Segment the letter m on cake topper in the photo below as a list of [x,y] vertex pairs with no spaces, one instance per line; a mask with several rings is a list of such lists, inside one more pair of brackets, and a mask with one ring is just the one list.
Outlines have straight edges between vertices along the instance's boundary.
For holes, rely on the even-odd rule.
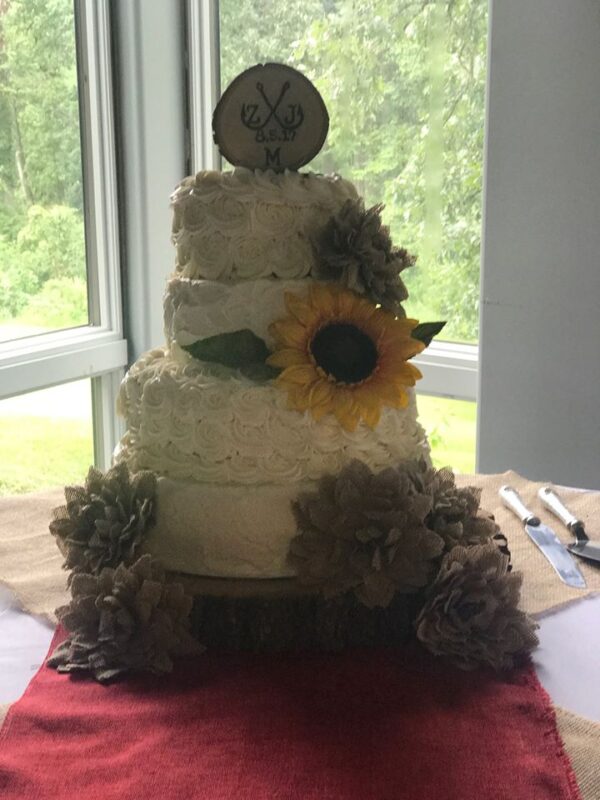
[[275,168],[279,168],[281,165],[281,147],[277,147],[274,151],[270,147],[266,146],[265,149],[265,164],[266,168],[272,167]]

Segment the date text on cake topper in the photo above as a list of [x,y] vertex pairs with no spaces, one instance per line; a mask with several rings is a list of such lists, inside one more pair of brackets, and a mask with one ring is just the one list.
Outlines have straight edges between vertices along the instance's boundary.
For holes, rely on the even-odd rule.
[[311,160],[322,147],[328,128],[328,115],[321,96],[309,80],[296,70],[282,64],[267,64],[254,66],[240,75],[230,84],[216,107],[213,119],[214,138],[222,155],[234,165],[257,169],[272,169],[276,171],[296,169]]

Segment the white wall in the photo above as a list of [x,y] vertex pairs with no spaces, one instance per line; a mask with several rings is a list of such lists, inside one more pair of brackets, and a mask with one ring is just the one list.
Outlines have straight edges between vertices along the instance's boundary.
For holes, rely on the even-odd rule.
[[513,468],[530,478],[600,489],[600,2],[596,0],[492,0],[481,322],[478,470],[485,473]]

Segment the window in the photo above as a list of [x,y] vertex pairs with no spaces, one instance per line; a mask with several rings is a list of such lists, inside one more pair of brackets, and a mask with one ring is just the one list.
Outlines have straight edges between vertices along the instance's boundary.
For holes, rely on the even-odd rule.
[[83,205],[83,189],[73,7],[65,2],[49,4],[10,2],[4,4],[1,17],[1,64],[0,123],[2,131],[2,211],[0,235],[2,266],[2,292],[0,298],[0,341],[8,341],[55,330],[89,324]]
[[[223,0],[218,4],[189,2],[190,102],[195,168],[219,168],[220,162],[210,137],[210,116],[221,90],[242,70],[258,62],[281,61],[302,70],[319,88],[330,113],[331,124],[325,148],[309,166],[312,171],[338,172],[354,182],[368,204],[385,203],[384,218],[396,243],[419,255],[417,266],[404,274],[410,294],[406,312],[421,320],[447,319],[441,342],[434,342],[417,361],[425,376],[418,387],[420,393],[474,402],[477,382],[484,114],[488,15],[488,0],[368,0],[314,0],[293,4],[263,0]],[[473,470],[475,454],[475,405],[438,400],[435,407],[448,419],[460,419],[462,464]],[[421,413],[436,450],[436,430],[426,424],[430,414]],[[423,410],[433,407],[429,398],[420,404]]]
[[[88,427],[89,441],[80,440],[80,451],[89,461],[93,446],[98,464],[107,464],[118,433],[113,410],[116,390],[127,356],[122,330],[117,231],[114,143],[108,5],[102,0],[92,4],[67,0],[0,0],[0,398],[22,397],[22,401],[3,401],[3,415],[27,407],[27,418],[38,418],[54,407],[52,397],[60,396],[61,414],[72,402],[74,415],[80,416],[80,385],[70,382],[89,377],[86,390],[92,399],[86,405],[94,420],[93,437]],[[18,443],[3,438],[3,460],[7,464],[17,458]],[[37,390],[63,384],[62,388],[43,394]],[[56,485],[64,481],[57,473]]]
[[0,401],[0,451],[3,455],[0,465],[0,495],[39,491],[46,488],[58,487],[64,484],[76,484],[82,481],[94,459],[91,381],[87,379],[57,386],[6,399]]
[[427,432],[432,454],[432,461],[436,467],[451,467],[455,472],[470,473],[475,472],[475,450],[476,406],[474,402],[420,394],[418,404],[420,421]]

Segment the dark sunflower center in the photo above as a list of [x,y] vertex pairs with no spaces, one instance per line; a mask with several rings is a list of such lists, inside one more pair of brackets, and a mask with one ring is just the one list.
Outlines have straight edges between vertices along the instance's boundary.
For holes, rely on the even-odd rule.
[[317,365],[337,381],[350,384],[359,382],[371,375],[377,365],[378,353],[375,344],[369,336],[352,324],[344,323],[332,323],[325,326],[318,331],[311,342],[310,348]]

